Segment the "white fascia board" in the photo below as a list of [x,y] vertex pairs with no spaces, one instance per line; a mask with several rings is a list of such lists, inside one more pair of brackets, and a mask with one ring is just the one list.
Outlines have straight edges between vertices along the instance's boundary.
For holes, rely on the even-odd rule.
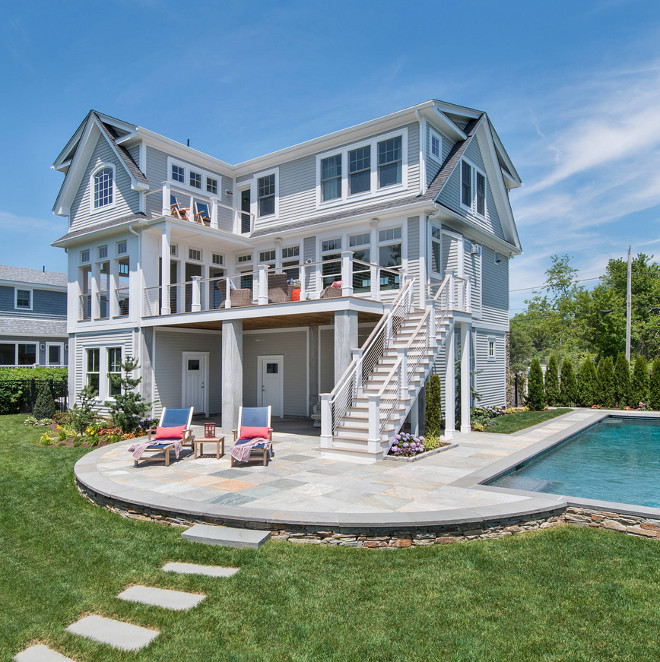
[[437,107],[433,107],[425,110],[423,116],[449,138],[453,139],[455,141],[464,140],[468,137],[462,130]]
[[345,143],[358,140],[365,136],[372,135],[376,132],[386,132],[399,126],[404,122],[409,123],[418,121],[415,115],[416,111],[421,111],[432,105],[433,101],[427,101],[420,104],[356,125],[334,132],[258,157],[240,163],[235,166],[235,175],[239,176],[252,173],[256,168],[265,169],[270,163],[278,164],[322,151],[326,151]]
[[433,103],[443,112],[451,114],[460,115],[470,119],[478,119],[485,112],[480,110],[454,104],[440,100],[433,100]]
[[488,119],[489,128],[490,130],[492,139],[494,143],[498,153],[504,161],[509,171],[511,178],[515,181],[517,186],[521,186],[522,181],[513,164],[496,131],[489,117]]
[[165,152],[170,156],[178,157],[186,161],[195,163],[222,174],[230,178],[234,176],[233,170],[234,166],[200,151],[185,145],[142,127],[136,127],[136,135],[142,138],[147,145]]
[[[194,225],[189,221],[179,219],[174,217],[166,216],[161,216],[156,218],[141,222],[144,227],[151,229],[159,224],[167,222],[173,228],[179,228],[197,237],[207,236],[213,238],[220,238],[238,247],[254,247],[254,241],[249,238],[226,231],[195,224]],[[130,221],[134,223],[137,221]]]
[[117,231],[124,231],[129,226],[138,226],[137,229],[141,229],[146,225],[144,221],[139,219],[133,219],[110,227],[97,229],[96,230],[91,227],[89,232],[67,239],[57,240],[51,243],[51,247],[66,248],[80,244],[89,243],[90,238],[97,239],[104,237],[109,237],[117,234]]
[[[67,286],[65,285],[60,286],[51,284],[45,284],[33,282],[20,281],[6,280],[0,279],[0,285],[20,288],[24,287],[27,288],[54,291],[67,292]],[[62,319],[66,319],[66,315],[62,315]],[[30,316],[25,319],[32,319]]]
[[511,189],[520,187],[520,182],[514,179],[509,172],[502,168],[501,167],[502,176],[504,180],[507,184],[507,188]]
[[509,256],[522,254],[522,250],[506,241],[485,230],[479,225],[470,219],[462,216],[446,207],[439,205],[434,214],[428,220],[437,220],[445,224],[447,223],[469,239],[473,239],[477,242]]

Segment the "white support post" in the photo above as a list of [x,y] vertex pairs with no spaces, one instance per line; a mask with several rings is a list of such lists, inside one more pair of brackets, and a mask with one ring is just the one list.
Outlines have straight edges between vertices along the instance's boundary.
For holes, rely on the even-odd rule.
[[229,275],[226,279],[226,283],[225,284],[226,288],[225,297],[225,308],[231,308],[231,283]]
[[372,264],[370,268],[371,292],[372,299],[376,301],[381,301],[380,280],[380,269],[376,265]]
[[319,299],[321,293],[323,289],[323,285],[322,268],[321,264],[317,264],[314,268],[314,283],[315,291],[309,291],[307,299]]
[[397,350],[397,354],[401,360],[400,368],[399,368],[401,376],[400,383],[400,390],[399,397],[402,402],[406,400],[410,397],[409,389],[408,368],[408,347],[402,347]]
[[268,271],[269,265],[261,264],[258,267],[258,305],[268,305]]
[[353,251],[341,251],[341,268],[342,290],[342,296],[353,296]]
[[171,198],[171,186],[169,182],[163,184],[162,210],[162,215],[167,216],[171,215],[171,206],[170,202]]
[[306,268],[304,264],[301,264],[299,268],[300,288],[300,301],[304,301],[307,299],[306,278]]
[[161,315],[167,315],[171,314],[169,293],[170,279],[170,263],[171,259],[170,236],[170,229],[166,222],[162,228],[161,239]]
[[449,288],[448,299],[448,310],[455,310],[455,277],[453,271],[449,275],[448,290]]
[[325,393],[320,395],[321,403],[321,424],[320,447],[323,448],[332,448],[332,419],[331,394]]
[[453,439],[455,430],[455,347],[454,330],[453,325],[448,329],[445,345],[446,349],[446,364],[444,389],[445,395],[445,439]]
[[429,312],[427,327],[427,339],[428,337],[427,347],[431,348],[435,348],[437,345],[437,333],[435,311],[435,306],[433,301],[425,303],[426,308]]
[[100,318],[99,282],[100,278],[100,267],[98,263],[93,266],[91,285],[91,318],[95,320]]
[[419,426],[419,399],[415,398],[414,402],[410,411],[410,421],[411,433],[415,436],[419,436],[420,431]]
[[201,276],[192,276],[192,293],[191,312],[199,312],[201,309]]
[[219,227],[218,218],[218,199],[212,196],[211,201],[211,217],[210,226],[216,229]]
[[190,195],[190,199],[188,216],[188,220],[192,222],[195,222],[195,217],[194,204],[195,202],[194,195]]
[[472,312],[471,307],[471,279],[467,278],[465,282],[465,312],[470,313]]
[[367,441],[368,452],[376,454],[381,451],[380,426],[380,399],[378,395],[373,394],[368,396],[368,443]]
[[471,329],[470,325],[466,324],[460,324],[461,334],[461,424],[460,429],[461,433],[467,433],[471,432],[470,415],[471,396],[470,389],[471,376],[470,373],[470,351]]
[[117,265],[115,260],[111,258],[109,266],[110,271],[108,281],[108,293],[109,319],[113,319],[119,315],[119,307],[117,291],[118,284],[117,273]]

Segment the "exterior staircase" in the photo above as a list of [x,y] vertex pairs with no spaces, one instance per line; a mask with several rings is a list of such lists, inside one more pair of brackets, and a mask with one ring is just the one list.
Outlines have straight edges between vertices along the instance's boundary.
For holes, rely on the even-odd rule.
[[323,455],[360,463],[370,463],[380,460],[389,452],[394,436],[398,433],[424,385],[453,324],[449,292],[453,292],[453,280],[449,275],[423,309],[413,307],[414,281],[406,281],[391,310],[385,314],[330,394],[323,394],[321,404],[321,450]]

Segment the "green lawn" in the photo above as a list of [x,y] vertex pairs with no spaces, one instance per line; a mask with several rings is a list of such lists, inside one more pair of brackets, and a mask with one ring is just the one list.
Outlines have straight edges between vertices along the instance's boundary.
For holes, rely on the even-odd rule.
[[[271,542],[260,550],[230,550],[182,541],[180,529],[122,518],[84,501],[75,490],[72,467],[84,450],[34,446],[40,431],[22,427],[18,415],[0,417],[0,658],[6,660],[32,642],[41,641],[79,661],[132,660],[166,661],[249,660],[431,660],[500,661],[648,660],[660,658],[660,544],[614,532],[563,527],[494,540],[412,549],[379,551]],[[162,630],[152,645],[138,653],[123,653],[64,633],[64,627],[90,611]],[[132,583],[202,592],[209,597],[190,612],[176,613],[119,601],[114,596]],[[241,571],[231,579],[178,576],[159,572],[160,565],[169,560],[239,566]]]
[[568,413],[573,410],[567,408],[554,409],[541,411],[521,411],[508,414],[490,420],[487,424],[484,431],[488,432],[508,434],[530,427],[561,415]]

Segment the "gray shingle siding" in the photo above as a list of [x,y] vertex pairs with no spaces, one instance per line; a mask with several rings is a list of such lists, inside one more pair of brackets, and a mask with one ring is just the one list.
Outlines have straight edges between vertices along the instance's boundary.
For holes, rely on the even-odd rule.
[[[15,317],[27,317],[31,318],[47,316],[56,316],[66,318],[66,307],[67,296],[65,292],[50,291],[33,288],[30,284],[26,284],[25,289],[32,289],[32,310],[14,308],[15,295],[14,293],[16,288],[12,286],[0,286],[0,315],[5,314],[9,314]],[[21,285],[16,287],[21,290]]]
[[[137,212],[139,203],[139,196],[137,192],[132,190],[130,178],[126,170],[115,154],[107,140],[104,136],[100,136],[95,147],[71,206],[70,215],[70,230],[77,230],[88,227]],[[104,208],[94,213],[90,212],[90,201],[93,194],[90,178],[93,171],[103,163],[111,163],[115,165],[114,197],[114,205],[106,209]]]
[[498,252],[500,263],[495,263],[495,251],[488,247],[483,247],[482,254],[483,283],[482,288],[482,320],[491,322],[504,324],[508,324],[509,300],[509,277],[508,258]]
[[[505,337],[504,333],[498,333],[476,329],[476,343],[475,352],[477,365],[476,384],[476,390],[482,398],[478,402],[478,406],[505,406],[506,393],[505,382]],[[489,359],[488,352],[488,343],[489,339],[495,340],[495,359]]]

